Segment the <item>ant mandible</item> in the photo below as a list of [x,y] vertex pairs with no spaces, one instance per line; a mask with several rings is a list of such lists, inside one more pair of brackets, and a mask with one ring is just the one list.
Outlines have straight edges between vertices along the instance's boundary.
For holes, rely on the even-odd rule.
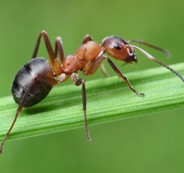
[[[176,71],[170,67],[157,60],[151,55],[139,47],[134,45],[130,45],[131,42],[139,43],[155,49],[162,52],[167,55],[170,53],[166,50],[150,44],[141,40],[132,40],[126,41],[119,37],[113,36],[107,37],[103,40],[101,45],[100,45],[92,39],[90,35],[86,35],[83,40],[81,45],[74,54],[69,56],[65,57],[62,44],[61,38],[57,36],[55,43],[55,52],[53,49],[47,34],[44,30],[39,35],[33,52],[32,59],[21,68],[16,75],[12,87],[12,92],[15,102],[19,105],[17,109],[15,117],[13,121],[0,146],[0,155],[2,152],[4,144],[14,125],[17,119],[17,118],[23,107],[29,107],[34,105],[38,103],[46,97],[52,88],[52,87],[61,83],[65,81],[70,77],[76,86],[82,85],[82,98],[84,117],[84,121],[87,139],[90,143],[91,139],[89,133],[87,124],[86,109],[86,97],[85,80],[78,77],[78,70],[82,71],[84,75],[93,75],[100,66],[104,74],[107,74],[102,62],[107,59],[110,66],[116,73],[119,77],[125,81],[130,90],[132,90],[136,95],[140,96],[144,96],[144,93],[140,93],[136,91],[128,80],[121,72],[111,60],[111,59],[104,55],[106,53],[111,56],[111,57],[126,63],[138,62],[136,56],[134,49],[136,49],[145,55],[149,59],[155,62],[168,69],[180,78],[184,83],[184,78]],[[41,37],[44,40],[49,57],[50,63],[44,58],[37,57],[37,53],[40,45]]]

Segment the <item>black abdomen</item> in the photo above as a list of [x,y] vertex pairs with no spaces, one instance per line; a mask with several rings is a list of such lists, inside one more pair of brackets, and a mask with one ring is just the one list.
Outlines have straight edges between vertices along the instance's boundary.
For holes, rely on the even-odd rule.
[[42,81],[40,76],[53,77],[52,72],[52,71],[48,62],[48,61],[43,58],[33,58],[35,59],[31,59],[24,67],[19,70],[15,77],[12,87],[12,92],[15,102],[19,105],[24,94],[26,90],[29,86],[31,86],[27,96],[23,104],[23,107],[27,107],[32,106],[38,103],[47,96],[51,89],[52,89],[52,85],[51,85],[47,82],[43,80]]

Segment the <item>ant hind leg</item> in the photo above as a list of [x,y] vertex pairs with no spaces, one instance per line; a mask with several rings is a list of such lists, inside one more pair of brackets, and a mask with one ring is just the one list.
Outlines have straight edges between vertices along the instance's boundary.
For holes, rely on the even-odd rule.
[[31,84],[27,87],[24,94],[21,99],[20,103],[16,111],[16,113],[13,121],[10,127],[2,141],[0,145],[0,155],[2,154],[3,148],[7,138],[9,135],[14,126],[17,119],[21,111],[24,106],[24,102],[25,102],[31,88],[34,84],[35,83],[35,79],[34,79]]
[[110,75],[108,74],[103,62],[102,62],[100,66],[101,70],[105,77],[108,77]]

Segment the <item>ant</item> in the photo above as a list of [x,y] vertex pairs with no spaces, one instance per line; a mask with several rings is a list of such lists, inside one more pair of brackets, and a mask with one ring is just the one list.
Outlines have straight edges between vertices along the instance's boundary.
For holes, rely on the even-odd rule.
[[[138,62],[136,56],[134,49],[139,51],[152,61],[153,61],[166,68],[176,75],[184,82],[184,78],[176,71],[170,67],[157,60],[151,55],[139,47],[129,44],[133,42],[141,44],[155,49],[169,56],[171,54],[166,50],[161,48],[150,44],[141,40],[132,40],[126,41],[120,37],[112,36],[104,38],[101,45],[94,41],[90,35],[86,35],[83,40],[80,46],[73,55],[65,57],[61,38],[57,36],[55,43],[55,51],[52,47],[50,41],[46,32],[42,31],[39,35],[33,52],[32,59],[23,66],[18,72],[15,77],[12,87],[12,93],[15,101],[18,105],[14,119],[0,146],[0,154],[2,154],[3,147],[5,142],[11,131],[23,107],[29,107],[34,105],[38,103],[46,97],[51,90],[53,86],[57,85],[64,82],[70,77],[76,86],[82,86],[82,100],[83,106],[84,122],[86,133],[87,139],[89,143],[91,140],[89,133],[87,124],[86,107],[86,93],[85,80],[79,77],[77,71],[82,71],[84,75],[90,75],[94,74],[99,67],[101,68],[103,73],[107,75],[103,62],[105,59],[109,63],[110,67],[114,70],[119,77],[125,81],[130,90],[132,90],[136,95],[140,96],[144,96],[144,93],[137,92],[125,76],[121,72],[111,60],[110,58],[105,55],[105,53],[118,60],[123,61],[126,63]],[[45,59],[37,56],[38,50],[40,45],[41,37],[44,40],[49,57],[50,63]]]

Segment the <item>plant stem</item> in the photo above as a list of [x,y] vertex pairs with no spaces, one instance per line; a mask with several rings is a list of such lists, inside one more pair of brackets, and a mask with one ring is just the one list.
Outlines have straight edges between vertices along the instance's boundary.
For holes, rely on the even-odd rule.
[[[87,111],[88,123],[89,125],[99,124],[116,120],[124,119],[146,115],[160,111],[165,111],[170,109],[183,107],[184,99],[184,83],[179,78],[163,67],[159,67],[142,71],[130,73],[126,75],[137,91],[145,93],[145,97],[139,97],[129,90],[125,83],[125,82],[118,80],[118,76],[99,79],[91,81],[87,81],[86,85],[87,93]],[[17,139],[61,131],[78,128],[84,126],[84,120],[82,108],[81,93],[81,87],[77,87],[71,84],[72,85],[61,85],[54,88],[46,99],[37,105],[28,109],[23,109],[8,139]],[[14,101],[11,95],[7,97],[0,98],[0,139],[2,139],[9,128],[14,118],[17,106]],[[182,74],[184,74],[184,63],[181,63],[170,66]]]

